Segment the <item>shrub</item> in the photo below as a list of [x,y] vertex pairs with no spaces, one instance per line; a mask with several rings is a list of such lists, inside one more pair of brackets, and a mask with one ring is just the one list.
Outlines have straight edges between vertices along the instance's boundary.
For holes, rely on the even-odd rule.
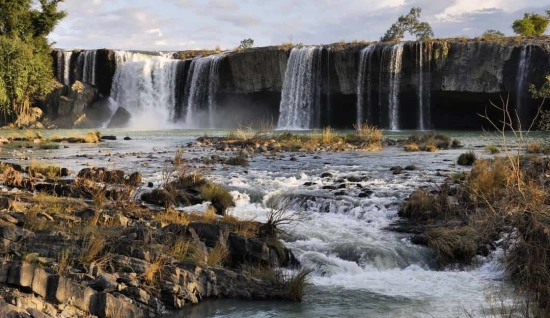
[[451,144],[451,148],[454,149],[458,149],[463,147],[462,143],[458,139],[454,139]]
[[475,152],[471,151],[464,153],[459,156],[457,162],[458,165],[465,166],[469,166],[473,165],[477,158]]
[[481,37],[482,40],[491,40],[503,38],[505,37],[505,34],[500,31],[489,29],[484,32]]

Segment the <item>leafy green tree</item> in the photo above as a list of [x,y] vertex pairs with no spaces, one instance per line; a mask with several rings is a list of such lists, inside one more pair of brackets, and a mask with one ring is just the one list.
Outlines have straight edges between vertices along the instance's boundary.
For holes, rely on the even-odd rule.
[[254,40],[250,38],[246,39],[243,39],[240,44],[239,47],[239,49],[243,50],[251,48],[254,44]]
[[[531,93],[533,98],[542,99],[541,106],[545,103],[546,99],[550,98],[550,75],[546,77],[546,78],[544,83],[538,88],[533,84],[531,84],[529,89]],[[540,115],[538,119],[538,129],[545,131],[550,131],[550,110],[541,110]]]
[[486,39],[493,39],[504,38],[505,36],[505,34],[500,31],[491,29],[488,29],[490,30],[486,30],[482,35],[481,38]]
[[53,82],[52,62],[50,54],[51,50],[46,36],[53,30],[60,20],[66,16],[66,12],[57,10],[57,5],[64,0],[38,0],[38,6],[33,6],[33,0],[0,0],[0,113],[5,121],[13,120],[28,113],[31,103],[36,100],[42,98],[51,91]]
[[512,25],[512,28],[515,33],[522,36],[540,36],[544,34],[547,28],[550,21],[550,10],[546,10],[546,16],[533,13],[525,13],[523,19],[519,19],[514,21]]
[[383,42],[399,41],[404,38],[406,32],[414,36],[418,39],[421,40],[430,38],[434,36],[433,30],[430,25],[426,22],[420,22],[419,19],[422,9],[418,7],[413,7],[407,15],[399,17],[396,23],[394,23],[381,39],[382,43]]

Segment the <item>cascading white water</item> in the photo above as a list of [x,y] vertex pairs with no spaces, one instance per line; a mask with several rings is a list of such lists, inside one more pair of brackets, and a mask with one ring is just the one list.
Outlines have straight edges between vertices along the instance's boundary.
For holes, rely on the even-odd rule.
[[96,84],[96,56],[97,50],[89,50],[81,53],[80,57],[83,57],[83,61],[82,82],[95,86]]
[[71,51],[64,51],[63,54],[63,60],[64,64],[63,73],[63,83],[68,86],[70,86],[70,63],[73,52]]
[[400,87],[401,73],[403,50],[403,43],[399,43],[391,46],[391,59],[389,69],[390,76],[389,81],[389,103],[390,125],[391,130],[399,130],[399,97]]
[[216,103],[215,99],[217,91],[219,87],[219,67],[224,55],[220,54],[192,60],[186,82],[185,97],[184,96],[186,114],[185,119],[185,124],[187,128],[195,128],[204,127],[215,128],[216,107]]
[[321,71],[321,59],[320,59],[322,47],[309,47],[293,48],[288,61],[282,93],[282,98],[280,106],[280,113],[278,123],[278,129],[308,129],[319,128],[320,124],[320,93]]
[[56,73],[58,82],[63,83],[64,81],[64,52],[60,50],[58,50],[57,53],[57,69]]
[[516,83],[516,109],[521,119],[524,111],[522,106],[524,97],[527,90],[525,82],[527,78],[529,70],[530,65],[531,51],[531,45],[523,45],[521,49],[518,67]]
[[135,62],[128,62],[117,66],[117,69],[114,77],[111,97],[116,101],[117,105],[126,109],[132,114],[132,126],[143,129],[164,128],[172,119],[176,101],[175,94],[176,76],[178,61],[160,57],[157,57]]
[[134,62],[146,60],[152,58],[156,56],[160,56],[157,54],[149,54],[137,52],[127,51],[115,51],[115,59],[117,67],[125,63],[130,62]]
[[356,91],[357,97],[357,113],[356,124],[359,128],[364,122],[364,108],[365,104],[364,99],[365,91],[367,94],[367,101],[366,105],[368,108],[367,120],[371,120],[372,115],[371,114],[371,81],[370,76],[372,69],[372,58],[374,50],[377,45],[370,45],[360,51],[360,61],[358,73],[357,78],[357,87]]
[[219,72],[220,63],[222,60],[223,55],[216,55],[212,57],[211,67],[210,67],[208,96],[209,112],[209,122],[210,128],[215,128],[214,118],[216,113],[216,106],[215,97],[220,85]]

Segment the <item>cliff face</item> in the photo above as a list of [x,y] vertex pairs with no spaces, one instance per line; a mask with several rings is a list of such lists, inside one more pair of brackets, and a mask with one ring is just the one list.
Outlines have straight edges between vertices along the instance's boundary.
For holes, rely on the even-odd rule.
[[[358,121],[358,91],[362,92],[361,100],[365,119],[386,128],[392,124],[402,129],[430,128],[443,129],[479,129],[485,122],[476,114],[484,112],[490,100],[509,95],[510,107],[518,109],[523,120],[528,121],[536,110],[536,103],[529,97],[528,84],[540,85],[550,70],[550,42],[534,40],[523,42],[506,39],[497,41],[445,41],[390,43],[375,43],[367,58],[361,52],[368,44],[339,44],[320,47],[320,76],[314,80],[320,91],[319,108],[322,126],[349,127]],[[216,101],[218,114],[223,118],[231,117],[230,124],[264,121],[271,121],[275,124],[279,115],[279,108],[290,49],[277,47],[266,47],[226,53],[221,58],[217,71],[218,84],[215,90],[208,91],[208,100]],[[114,51],[104,49],[97,50],[95,64],[96,87],[103,96],[109,96],[117,65]],[[189,62],[179,69],[175,95],[177,100],[175,108],[176,117],[183,116],[188,94]],[[82,64],[78,56],[81,51],[74,51],[71,57],[69,79],[73,81],[83,79]],[[57,60],[53,68],[59,73],[62,68]]]

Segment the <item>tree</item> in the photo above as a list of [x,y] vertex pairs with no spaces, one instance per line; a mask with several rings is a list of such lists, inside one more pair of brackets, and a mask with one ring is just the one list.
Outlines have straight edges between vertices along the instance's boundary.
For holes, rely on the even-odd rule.
[[246,39],[243,39],[240,44],[239,47],[239,49],[243,50],[251,48],[254,44],[254,40],[250,38]]
[[505,34],[499,31],[491,29],[489,29],[484,32],[481,37],[483,39],[491,39],[504,38],[505,36]]
[[550,21],[550,10],[546,10],[546,16],[533,13],[525,13],[523,19],[519,19],[514,21],[512,25],[512,28],[515,33],[522,36],[540,36],[544,34],[547,28]]
[[57,10],[57,5],[64,0],[40,0],[37,8],[33,8],[34,0],[0,0],[0,112],[3,117],[4,121],[13,120],[28,113],[32,101],[42,98],[51,91],[53,82],[52,59],[50,55],[51,49],[48,43],[47,35],[53,30],[60,20],[66,16],[66,12]]
[[413,7],[407,15],[399,17],[396,23],[394,23],[381,39],[382,42],[401,41],[399,40],[403,39],[406,32],[416,37],[417,39],[422,40],[427,39],[434,36],[433,30],[430,25],[426,22],[420,22],[419,19],[422,9],[418,7]]

